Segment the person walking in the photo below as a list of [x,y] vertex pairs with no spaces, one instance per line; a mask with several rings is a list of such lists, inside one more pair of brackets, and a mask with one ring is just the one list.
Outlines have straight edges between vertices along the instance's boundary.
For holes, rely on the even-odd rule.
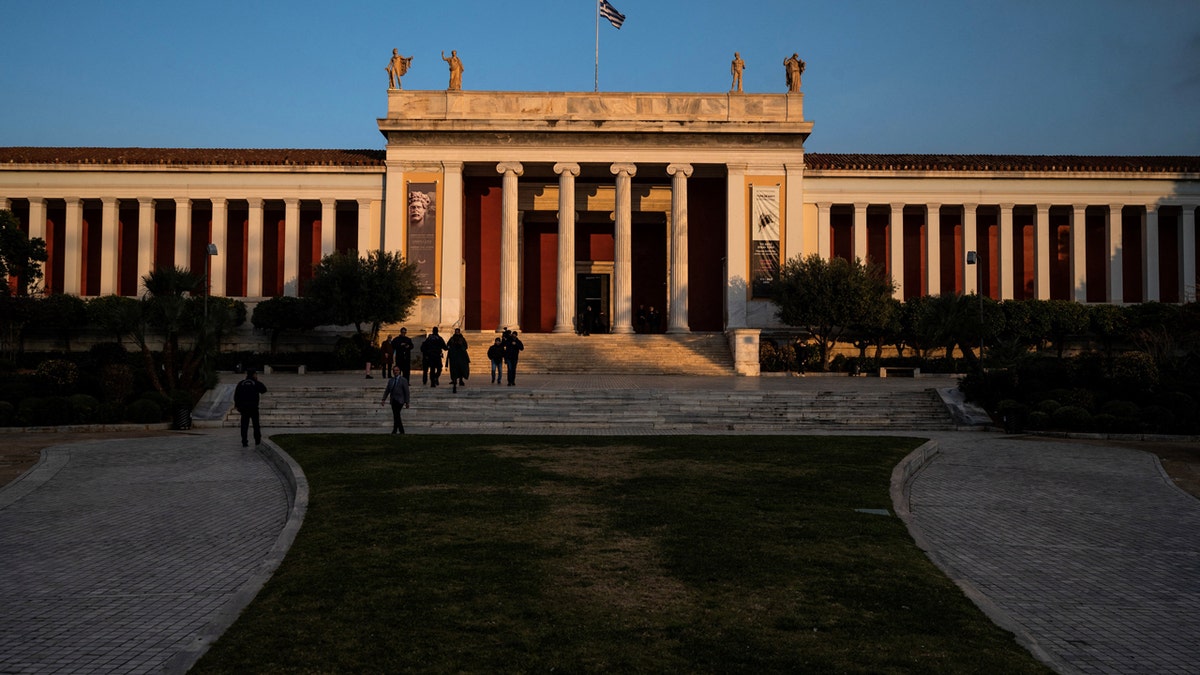
[[392,376],[389,380],[381,402],[381,406],[389,402],[392,408],[393,422],[392,434],[405,434],[402,420],[402,408],[409,408],[410,394],[410,386],[408,380],[402,376],[400,367],[397,365],[392,368]]
[[261,444],[262,439],[259,410],[260,395],[267,392],[266,386],[258,380],[255,369],[247,369],[245,373],[246,377],[235,385],[234,394],[234,405],[241,416],[240,428],[242,447],[248,447],[248,433],[249,425],[253,423],[253,433],[256,446]]
[[386,375],[391,372],[393,365],[394,347],[392,339],[385,336],[381,342],[382,368],[382,373]]
[[442,352],[448,348],[443,338],[439,335],[437,327],[432,327],[430,335],[425,338],[420,348],[422,357],[423,376],[422,380],[423,386],[427,381],[431,387],[437,387],[442,368]]
[[469,369],[470,359],[468,351],[468,344],[460,329],[455,327],[454,333],[447,343],[447,362],[452,382],[452,392],[457,393],[458,386],[465,386],[465,379],[469,378]]
[[504,358],[507,368],[507,382],[508,386],[515,386],[516,372],[520,353],[524,348],[523,344],[518,336],[518,332],[514,330],[508,334],[507,338],[504,342]]
[[504,348],[501,337],[496,337],[493,345],[488,348],[487,355],[491,365],[491,382],[498,385],[501,384],[502,379],[504,355]]
[[395,363],[400,369],[401,376],[407,381],[411,381],[411,357],[414,346],[412,339],[408,337],[406,327],[401,327],[399,335],[392,340]]

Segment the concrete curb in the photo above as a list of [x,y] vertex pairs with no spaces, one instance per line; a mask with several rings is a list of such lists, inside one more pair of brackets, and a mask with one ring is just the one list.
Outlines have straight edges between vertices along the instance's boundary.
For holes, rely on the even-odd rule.
[[163,672],[180,675],[186,673],[228,629],[257,595],[282,562],[302,526],[309,500],[309,488],[306,477],[298,463],[271,440],[267,438],[257,452],[272,466],[285,486],[289,504],[288,514],[284,525],[271,549],[259,563],[252,574],[217,613],[215,617],[197,633],[189,645],[175,655],[164,665]]
[[59,446],[42,449],[37,463],[8,484],[0,487],[0,508],[4,508],[13,504],[36,490],[56,475],[69,462],[70,452],[67,448]]

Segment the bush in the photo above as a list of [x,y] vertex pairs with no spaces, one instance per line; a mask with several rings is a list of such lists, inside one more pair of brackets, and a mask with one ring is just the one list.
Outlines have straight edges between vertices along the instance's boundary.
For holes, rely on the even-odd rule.
[[123,403],[133,397],[135,382],[134,368],[125,363],[111,363],[101,367],[102,380],[101,393],[101,399],[107,402],[118,403]]
[[1142,409],[1142,420],[1145,427],[1146,431],[1153,433],[1170,433],[1173,429],[1175,425],[1175,415],[1171,410],[1163,406],[1157,405],[1149,405]]
[[1146,391],[1152,389],[1158,382],[1158,370],[1151,356],[1144,352],[1127,352],[1115,357],[1113,364],[1113,378],[1118,388],[1130,391]]
[[1042,430],[1049,428],[1051,420],[1051,414],[1039,409],[1029,413],[1028,422],[1029,429]]
[[1114,417],[1137,420],[1141,414],[1141,409],[1136,403],[1124,400],[1113,400],[1104,404],[1101,408],[1101,414],[1109,415]]
[[64,359],[48,359],[40,363],[36,370],[36,374],[48,378],[53,384],[57,392],[67,392],[72,391],[79,379],[79,370],[75,363]]
[[104,342],[94,344],[89,351],[89,355],[95,362],[97,366],[105,366],[109,364],[127,364],[129,357],[129,352],[122,344],[114,342]]
[[1063,406],[1060,402],[1054,399],[1046,399],[1037,404],[1036,411],[1044,414],[1048,416],[1054,413],[1054,411]]
[[16,417],[16,410],[15,406],[7,401],[0,401],[0,426],[12,426]]
[[1055,410],[1051,417],[1051,423],[1054,428],[1070,431],[1090,431],[1095,424],[1091,414],[1084,408],[1077,406],[1066,405]]
[[95,397],[85,394],[75,394],[68,398],[71,414],[71,423],[86,424],[94,422],[100,403]]
[[126,417],[132,422],[146,424],[158,422],[163,419],[163,410],[155,401],[145,398],[141,398],[130,404],[126,409]]
[[102,424],[116,424],[120,423],[124,420],[125,406],[117,402],[101,402],[95,413],[95,423]]

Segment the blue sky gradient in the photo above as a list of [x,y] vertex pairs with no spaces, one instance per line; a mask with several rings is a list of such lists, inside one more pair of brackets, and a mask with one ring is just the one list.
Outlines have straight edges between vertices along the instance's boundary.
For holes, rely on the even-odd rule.
[[[735,50],[746,60],[746,93],[784,93],[783,59],[795,51],[808,63],[803,79],[806,117],[816,124],[807,146],[812,152],[1200,155],[1200,3],[1195,0],[927,0],[920,2],[868,0],[610,0],[627,18],[622,30],[600,25],[600,91],[725,92],[730,86],[729,65]],[[393,48],[415,58],[404,89],[445,89],[449,74],[439,52],[457,49],[465,65],[464,89],[508,91],[592,91],[594,78],[596,11],[595,0],[308,1],[243,0],[182,3],[130,1],[7,2],[0,51],[0,145],[297,148],[383,148],[375,119],[386,114],[386,64]]]

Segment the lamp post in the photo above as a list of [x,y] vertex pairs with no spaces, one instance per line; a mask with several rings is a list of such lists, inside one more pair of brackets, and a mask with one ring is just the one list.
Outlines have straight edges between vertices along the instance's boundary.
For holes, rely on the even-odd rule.
[[982,264],[976,251],[966,251],[966,264],[975,266],[977,273],[977,295],[979,296],[980,316],[980,349],[979,358],[981,372],[983,368],[984,336],[984,308],[982,288]]
[[205,262],[206,262],[205,282],[205,291],[204,314],[205,322],[207,325],[208,311],[208,300],[210,288],[210,279],[211,257],[218,255],[218,250],[216,244],[209,242],[207,246]]

